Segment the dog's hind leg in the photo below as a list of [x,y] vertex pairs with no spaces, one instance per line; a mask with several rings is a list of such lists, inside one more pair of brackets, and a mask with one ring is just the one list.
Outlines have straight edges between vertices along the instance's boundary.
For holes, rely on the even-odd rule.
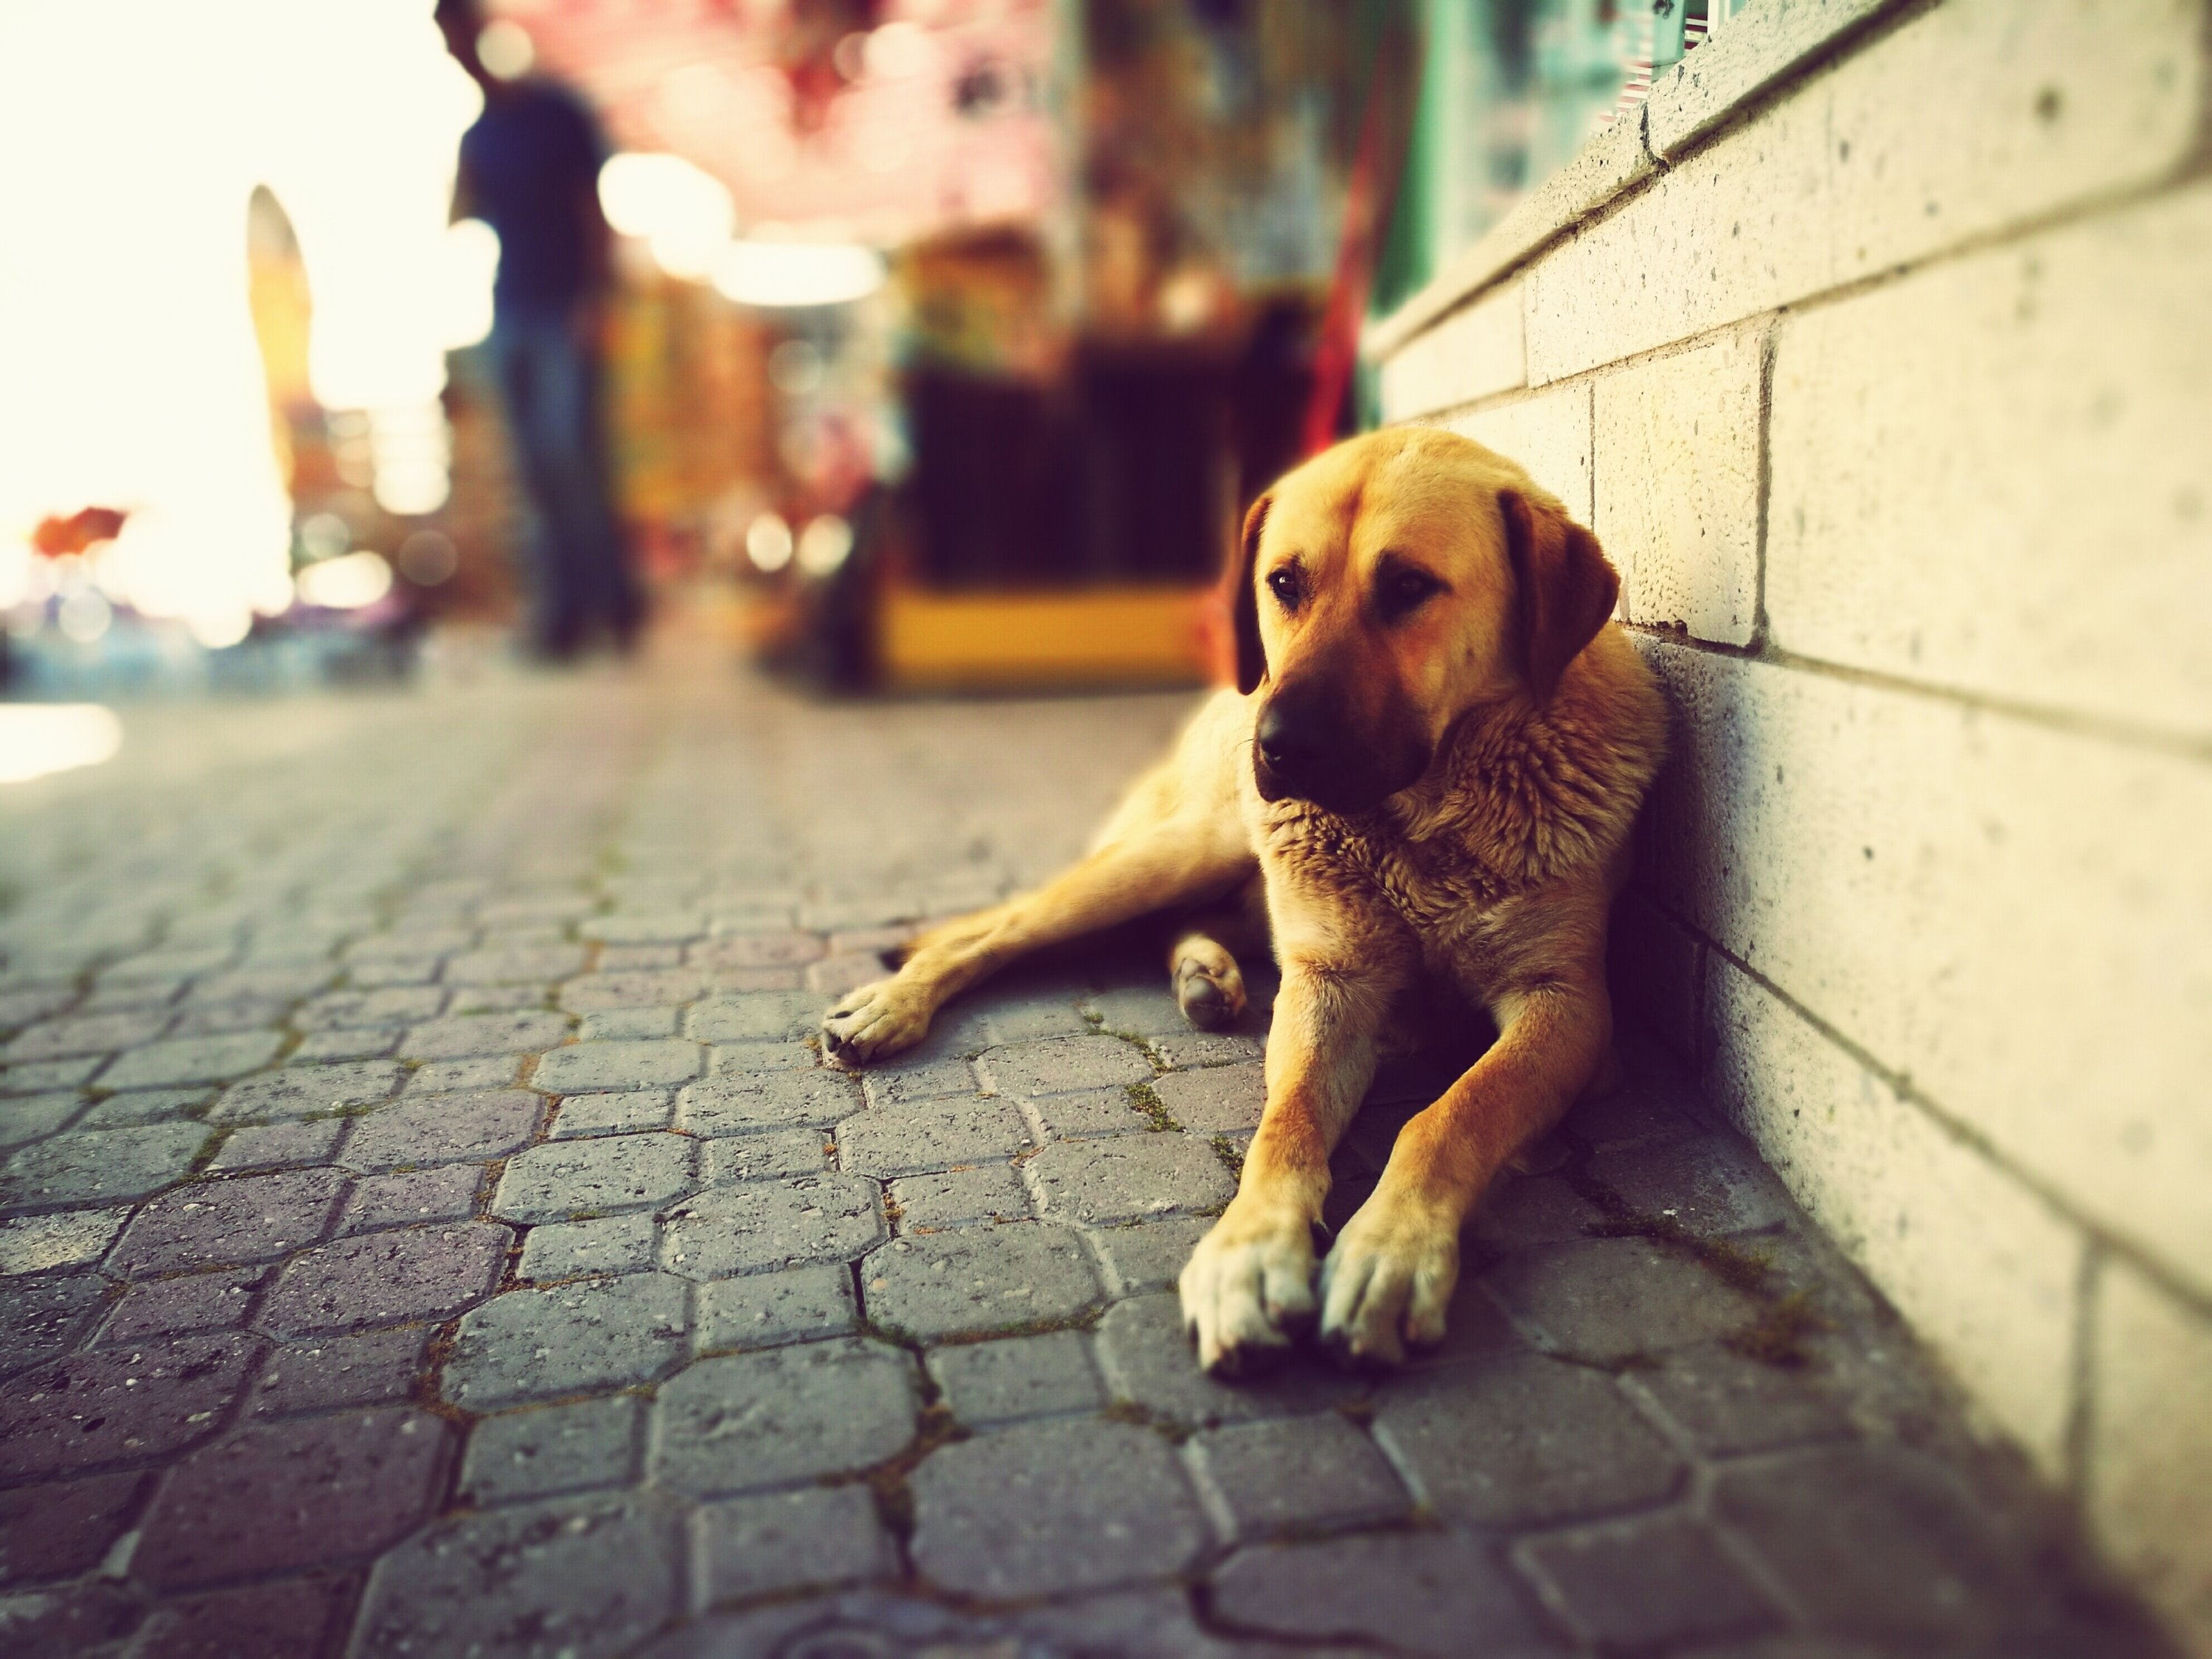
[[1207,837],[1191,823],[1171,821],[1107,844],[1042,888],[932,930],[916,939],[896,976],[856,989],[832,1006],[823,1022],[825,1042],[837,1058],[857,1065],[895,1054],[921,1040],[939,1008],[953,997],[1024,954],[1180,904],[1195,903],[1239,881],[1252,859],[1239,838]]
[[1180,1008],[1193,1025],[1206,1030],[1226,1030],[1243,1016],[1249,1001],[1239,957],[1255,961],[1268,951],[1263,884],[1256,875],[1222,905],[1208,908],[1187,919],[1176,930],[1169,956],[1172,987]]
[[938,1009],[952,997],[1026,953],[1163,910],[1200,907],[1243,887],[1256,874],[1257,862],[1237,810],[1236,788],[1250,733],[1250,707],[1233,692],[1223,691],[1201,708],[1167,760],[1140,780],[1109,822],[1089,855],[1039,889],[927,932],[914,943],[896,976],[855,990],[832,1006],[822,1024],[825,1042],[836,1057],[856,1065],[899,1052],[923,1038]]

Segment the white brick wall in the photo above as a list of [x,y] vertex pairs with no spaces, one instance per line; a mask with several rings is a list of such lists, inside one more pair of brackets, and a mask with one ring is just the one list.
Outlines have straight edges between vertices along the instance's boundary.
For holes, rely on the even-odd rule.
[[1389,420],[1406,420],[1525,385],[1522,297],[1518,285],[1510,285],[1442,321],[1427,337],[1423,351],[1401,355],[1382,368],[1380,394]]
[[2212,768],[1923,696],[1646,641],[1677,711],[1676,762],[1656,793],[1655,890],[1663,903],[1987,1138],[2000,1152],[2212,1298],[2212,1114],[2205,1100],[2212,1061]]
[[1885,270],[1973,237],[2166,174],[2185,159],[2198,139],[2202,5],[2192,0],[1955,0],[1916,16],[1711,143],[1538,264],[1530,276],[1527,349],[1532,384],[1559,379]]
[[1899,10],[1900,0],[1767,0],[1757,26],[1727,27],[1659,82],[1646,105],[1648,144],[1654,155],[1671,162],[1722,124],[1739,115],[1746,101],[1759,95],[1829,46],[1838,36],[1886,12]]
[[1541,191],[1443,283],[1374,330],[1390,416],[1439,419],[1517,459],[1589,521],[1625,574],[1621,612],[1674,703],[1676,750],[1643,827],[1638,884],[1619,908],[1613,960],[1623,1000],[1702,1067],[1706,1085],[2002,1429],[2072,1493],[2102,1548],[2153,1597],[2190,1648],[2212,1656],[2212,0],[1762,0],[1656,87],[1641,125],[1617,125],[1571,177]]
[[1592,518],[1590,392],[1586,386],[1554,390],[1447,420],[1442,424],[1520,462],[1538,483],[1559,495],[1572,516],[1587,526]]
[[[1783,320],[1776,354],[1766,603],[1776,645],[1796,653],[2035,704],[2078,708],[2123,721],[2212,736],[2212,651],[2203,645],[2212,531],[2212,331],[2197,325],[2212,295],[2212,187],[2201,186],[1933,268],[1875,291]],[[1599,390],[1601,448],[1605,436],[1606,380]]]
[[1758,606],[1761,387],[1764,330],[1741,331],[1689,351],[1630,368],[1594,385],[1595,518],[1591,526],[1623,576],[1623,617],[1637,623],[1680,627],[1695,639],[1744,646],[1753,640]]

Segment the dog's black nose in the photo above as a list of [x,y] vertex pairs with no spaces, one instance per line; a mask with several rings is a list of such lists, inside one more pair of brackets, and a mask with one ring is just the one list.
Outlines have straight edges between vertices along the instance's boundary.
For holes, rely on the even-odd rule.
[[1294,700],[1285,696],[1272,700],[1262,711],[1255,731],[1259,750],[1269,768],[1292,777],[1309,772],[1322,760],[1328,737],[1318,720],[1300,706],[1289,706]]
[[1261,709],[1254,731],[1261,760],[1277,782],[1291,792],[1302,794],[1327,793],[1346,772],[1359,770],[1358,746],[1352,739],[1340,696],[1327,684],[1309,678],[1284,684]]

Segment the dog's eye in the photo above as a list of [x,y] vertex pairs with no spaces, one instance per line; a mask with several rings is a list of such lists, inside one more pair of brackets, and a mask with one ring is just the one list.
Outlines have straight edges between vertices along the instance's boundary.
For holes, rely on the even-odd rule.
[[1301,588],[1297,572],[1293,567],[1283,566],[1270,573],[1266,579],[1268,587],[1285,610],[1295,610],[1301,598]]
[[1443,584],[1424,571],[1407,566],[1397,566],[1385,569],[1378,580],[1376,592],[1377,606],[1384,616],[1394,620],[1408,615],[1437,593],[1443,591]]

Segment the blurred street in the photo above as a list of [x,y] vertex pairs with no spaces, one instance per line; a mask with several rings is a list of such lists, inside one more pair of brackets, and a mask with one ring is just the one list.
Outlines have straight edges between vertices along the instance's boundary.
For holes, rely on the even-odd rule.
[[[857,1078],[820,1065],[812,1022],[914,919],[975,905],[1064,861],[1188,706],[1182,696],[836,707],[805,703],[732,669],[727,649],[678,631],[629,668],[435,675],[410,691],[127,708],[118,757],[0,795],[0,1645],[12,1654],[992,1655],[1347,1652],[1820,1655],[2160,1652],[2080,1576],[2019,1467],[1975,1447],[1917,1350],[1747,1149],[1648,1056],[1626,1094],[1582,1109],[1483,1210],[1445,1347],[1387,1381],[1302,1362],[1261,1383],[1216,1386],[1188,1358],[1170,1287],[1257,1121],[1261,1024],[1225,1037],[1189,1031],[1148,957],[1098,951],[994,984],[898,1065]],[[1436,1079],[1386,1077],[1340,1158],[1340,1223]]]

